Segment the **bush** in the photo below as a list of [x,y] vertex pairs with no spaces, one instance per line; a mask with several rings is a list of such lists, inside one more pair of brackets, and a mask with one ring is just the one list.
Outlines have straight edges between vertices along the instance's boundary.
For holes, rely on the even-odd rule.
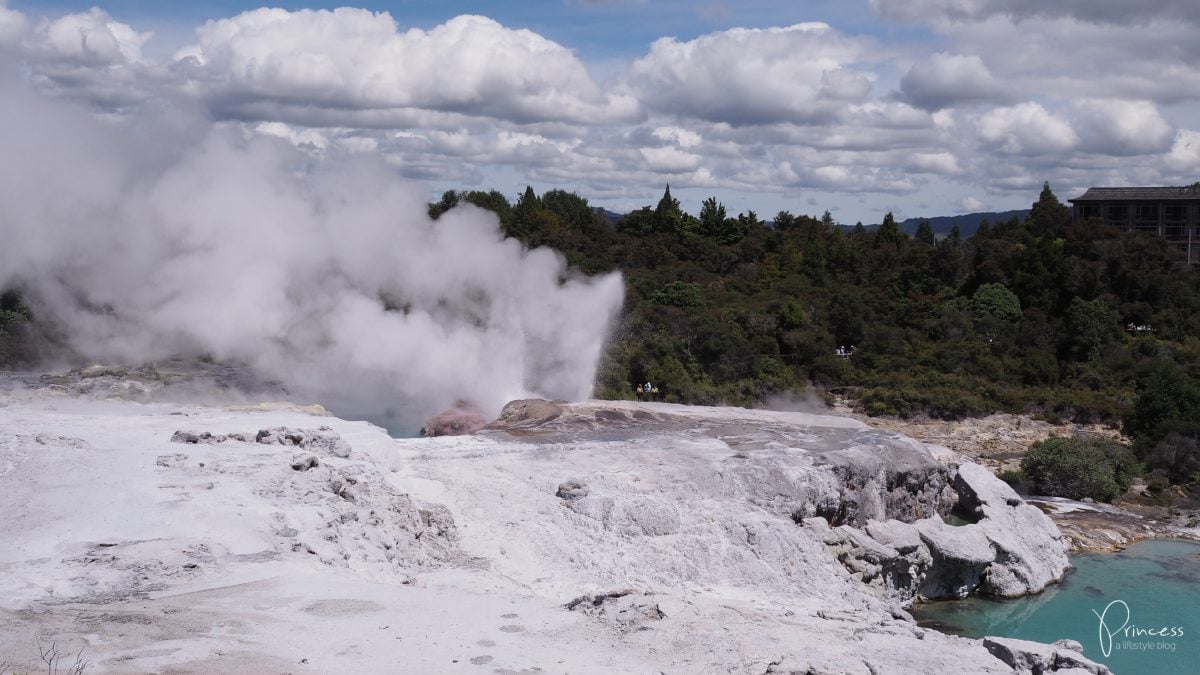
[[1124,425],[1125,433],[1136,438],[1143,444],[1155,442],[1164,435],[1163,424],[1176,420],[1191,420],[1200,419],[1200,383],[1190,378],[1186,372],[1175,364],[1169,363],[1156,368],[1142,384],[1132,410],[1125,416]]
[[956,420],[975,415],[992,413],[992,408],[981,397],[971,392],[945,388],[931,391],[925,395],[925,407],[929,415],[935,419]]
[[1003,481],[1011,485],[1016,485],[1022,482],[1026,478],[1022,471],[1018,470],[1008,470],[1000,473],[998,477]]
[[920,410],[919,397],[914,391],[903,389],[892,389],[884,387],[876,387],[866,391],[858,403],[869,416],[894,415],[907,419]]
[[1162,473],[1155,471],[1146,478],[1147,491],[1154,495],[1159,495],[1166,491],[1170,484],[1168,477]]
[[1037,493],[1074,499],[1091,498],[1098,501],[1111,502],[1127,490],[1137,470],[1136,460],[1128,447],[1114,440],[1087,436],[1053,437],[1034,444],[1022,462],[1021,469],[1032,482]]
[[32,361],[34,341],[31,335],[31,313],[18,292],[11,290],[0,293],[0,368],[26,365]]
[[781,309],[778,313],[777,322],[780,328],[784,330],[793,330],[803,327],[807,322],[807,316],[802,306],[798,303],[794,301],[788,301]]
[[679,281],[674,281],[667,284],[650,297],[650,303],[661,305],[670,305],[678,307],[697,307],[703,304],[700,288],[697,284]]
[[10,335],[19,332],[25,324],[29,322],[31,315],[20,294],[12,289],[0,293],[0,336]]
[[1001,283],[987,283],[979,287],[971,298],[971,308],[977,319],[983,322],[1012,323],[1018,322],[1022,316],[1020,302],[1017,296]]
[[1193,475],[1200,471],[1200,423],[1173,421],[1159,426],[1164,435],[1148,450],[1144,458],[1147,468],[1160,472],[1176,483],[1185,483],[1192,479]]

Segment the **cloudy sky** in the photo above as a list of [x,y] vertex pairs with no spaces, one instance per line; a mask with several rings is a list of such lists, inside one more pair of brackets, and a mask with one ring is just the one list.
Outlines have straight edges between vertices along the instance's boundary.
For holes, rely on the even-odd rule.
[[765,217],[781,209],[816,215],[829,208],[840,222],[877,222],[888,209],[903,217],[1028,207],[1046,179],[1065,200],[1091,185],[1191,183],[1200,179],[1200,5],[1196,0],[726,0],[565,0],[510,2],[410,0],[359,3],[355,8],[286,2],[271,10],[235,0],[180,3],[0,0],[0,62],[51,95],[76,100],[115,125],[137,119],[147,111],[170,109],[290,140],[315,156],[379,152],[399,175],[424,182],[431,196],[449,188],[496,188],[514,197],[525,185],[573,189],[595,204],[621,211],[654,202],[667,182],[692,213],[707,195],[716,195],[734,212],[752,208]]

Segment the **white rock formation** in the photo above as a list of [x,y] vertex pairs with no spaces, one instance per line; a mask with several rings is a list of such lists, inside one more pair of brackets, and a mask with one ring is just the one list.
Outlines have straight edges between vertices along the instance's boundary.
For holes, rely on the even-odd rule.
[[[1037,590],[1064,573],[1062,541],[997,480],[966,465],[956,471],[932,459],[923,445],[846,418],[657,404],[595,403],[557,407],[527,404],[481,435],[395,440],[375,426],[277,408],[223,409],[37,399],[0,405],[0,659],[18,670],[38,671],[38,638],[93,661],[89,672],[489,672],[654,673],[743,672],[855,673],[1012,672],[1014,665],[978,642],[916,627],[903,607],[918,595],[982,592],[1010,595]],[[939,518],[956,506],[979,521],[956,529]]]
[[1023,675],[1039,675],[1056,672],[1064,675],[1071,673],[1098,675],[1112,675],[1107,667],[1082,657],[1078,642],[1066,640],[1058,640],[1052,645],[1016,639],[993,637],[986,637],[983,642],[987,650]]

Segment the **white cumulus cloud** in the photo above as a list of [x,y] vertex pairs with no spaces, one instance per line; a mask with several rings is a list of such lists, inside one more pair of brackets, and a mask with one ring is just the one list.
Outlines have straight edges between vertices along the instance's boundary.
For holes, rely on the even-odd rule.
[[351,8],[291,11],[263,8],[207,23],[197,30],[198,42],[176,53],[177,68],[221,107],[259,117],[272,113],[302,122],[309,107],[328,113],[309,117],[308,121],[320,125],[341,114],[354,121],[353,111],[428,110],[529,122],[559,120],[589,123],[612,122],[635,117],[639,111],[633,98],[604,92],[591,78],[582,62],[568,49],[531,31],[509,29],[487,17],[463,15],[428,30],[401,31],[390,14]]
[[935,53],[928,58],[914,64],[902,78],[900,90],[903,98],[918,107],[934,111],[964,103],[980,101],[1001,101],[1008,97],[1005,87],[991,72],[978,55],[967,55],[943,53]]
[[1169,16],[1180,19],[1200,22],[1200,6],[1192,0],[932,0],[869,0],[869,6],[877,13],[885,17],[907,21],[962,21],[979,20],[999,15],[1020,19],[1070,16],[1098,23],[1141,23],[1149,16]]
[[939,153],[915,153],[911,158],[911,166],[917,170],[940,174],[959,174],[961,170],[957,158],[949,152]]
[[1130,101],[1106,99],[1083,99],[1072,103],[1073,127],[1078,130],[1081,140],[1081,149],[1092,153],[1115,155],[1157,154],[1170,148],[1175,138],[1175,129],[1163,117],[1156,106],[1148,101]]
[[870,91],[870,78],[849,68],[865,55],[866,43],[860,39],[848,37],[822,23],[808,23],[769,29],[735,29],[709,34],[684,43],[672,38],[662,38],[653,43],[648,54],[634,62],[629,74],[634,88],[647,106],[664,113],[738,125],[783,122],[818,124],[837,118],[847,102],[862,101]]
[[1171,169],[1181,172],[1200,172],[1200,132],[1192,130],[1180,130],[1166,158],[1166,163]]
[[1049,112],[1041,105],[1035,102],[1026,102],[1013,106],[997,108],[981,116],[976,123],[980,139],[1001,153],[1015,155],[1038,155],[1060,153],[1073,149],[1079,142],[1077,134],[1065,119]]
[[35,48],[52,58],[98,65],[116,65],[141,61],[141,46],[151,37],[152,33],[139,33],[129,25],[115,20],[102,9],[92,8],[89,12],[66,15],[52,21],[46,21],[37,27]]
[[653,171],[669,173],[692,171],[699,167],[701,160],[701,156],[670,146],[654,148],[641,148],[640,152],[648,167]]
[[5,0],[0,0],[0,50],[11,48],[18,42],[28,29],[28,23],[23,13],[8,8]]
[[967,196],[960,200],[959,204],[967,213],[976,213],[981,212],[986,208],[986,204],[982,201],[972,196]]

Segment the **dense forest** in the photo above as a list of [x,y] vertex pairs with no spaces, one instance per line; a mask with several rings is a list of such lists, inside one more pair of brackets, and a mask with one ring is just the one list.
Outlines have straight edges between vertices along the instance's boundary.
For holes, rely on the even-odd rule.
[[1124,232],[1097,222],[1072,222],[1069,211],[1046,184],[1026,217],[982,224],[968,239],[954,230],[938,238],[926,223],[909,237],[889,213],[878,228],[841,228],[827,212],[820,217],[779,212],[768,223],[752,212],[731,216],[714,198],[703,201],[696,217],[683,210],[668,188],[661,199],[610,224],[577,195],[554,189],[539,196],[530,188],[513,204],[498,192],[448,192],[429,209],[433,217],[464,201],[495,211],[506,233],[533,246],[550,246],[562,252],[573,266],[588,274],[620,268],[628,283],[625,311],[602,366],[596,394],[604,398],[632,398],[634,383],[652,381],[666,401],[700,404],[755,405],[776,394],[809,389],[851,397],[867,414],[953,418],[1003,411],[1028,413],[1050,419],[1117,424],[1137,439],[1138,455],[1178,482],[1195,478],[1200,464],[1200,275],[1180,262],[1180,254],[1154,234]]
[[1178,262],[1179,254],[1154,235],[1126,233],[1092,222],[1072,223],[1067,209],[1046,186],[1026,219],[984,224],[965,240],[954,231],[937,239],[927,226],[911,237],[901,232],[890,214],[873,230],[839,228],[828,213],[819,218],[780,212],[768,224],[753,212],[730,216],[714,198],[703,202],[696,217],[683,211],[668,189],[656,206],[633,211],[610,228],[581,197],[555,189],[539,196],[530,188],[513,205],[498,192],[448,192],[429,210],[435,217],[463,200],[496,211],[506,233],[533,246],[550,246],[562,252],[573,266],[589,274],[620,268],[627,278],[626,316],[612,341],[597,392],[612,399],[632,396],[632,383],[649,380],[662,385],[665,400],[692,403],[750,405],[776,393],[816,387],[850,393],[868,413],[954,417],[1004,410],[1086,421],[1117,421],[1127,412],[1140,385],[1163,368],[1195,377],[1200,367],[1200,277]]

